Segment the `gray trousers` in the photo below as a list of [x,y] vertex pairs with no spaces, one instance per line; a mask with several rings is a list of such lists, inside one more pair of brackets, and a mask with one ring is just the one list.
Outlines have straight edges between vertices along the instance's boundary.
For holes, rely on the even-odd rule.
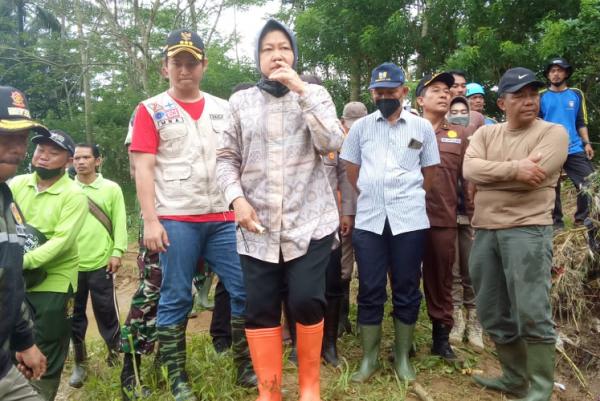
[[550,300],[553,226],[525,226],[513,228],[493,230],[477,229],[470,257],[470,273],[476,295],[477,314],[483,327],[495,343],[507,344],[521,338],[530,343],[555,343],[556,338]]
[[473,241],[474,231],[470,224],[458,224],[458,232],[456,246],[455,261],[452,268],[453,283],[452,288],[452,294],[453,306],[458,309],[464,305],[467,309],[475,309],[475,296],[469,272],[469,257]]
[[13,366],[8,372],[0,381],[0,400],[5,401],[42,401],[42,399],[29,383],[29,381]]

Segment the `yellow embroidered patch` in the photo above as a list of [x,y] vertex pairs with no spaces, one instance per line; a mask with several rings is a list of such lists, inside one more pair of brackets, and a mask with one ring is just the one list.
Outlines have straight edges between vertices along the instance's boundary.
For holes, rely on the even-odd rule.
[[450,138],[456,138],[458,135],[456,131],[452,130],[450,130],[449,132],[448,130],[447,136]]

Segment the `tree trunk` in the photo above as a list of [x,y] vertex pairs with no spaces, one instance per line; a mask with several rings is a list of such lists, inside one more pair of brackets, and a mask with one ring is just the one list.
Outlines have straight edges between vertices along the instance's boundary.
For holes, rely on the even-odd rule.
[[[421,22],[422,22],[420,36],[423,40],[427,36],[429,28],[429,23],[427,15],[428,4],[427,0],[424,0],[419,10],[420,14]],[[418,49],[416,76],[415,78],[419,78],[423,76],[425,71],[425,55],[423,49]],[[423,46],[423,41],[421,41],[420,45]]]
[[225,1],[223,0],[222,0],[219,7],[216,17],[210,32],[206,41],[205,46],[208,47],[209,45],[213,35],[216,30],[216,27],[220,19],[221,14],[224,6]]
[[360,64],[358,58],[352,58],[350,62],[350,101],[359,101],[360,97],[361,89],[361,81]]
[[74,3],[77,22],[77,28],[81,61],[82,74],[81,76],[84,95],[84,116],[86,141],[89,143],[94,143],[94,137],[92,127],[91,115],[92,111],[89,69],[88,52],[87,43],[84,37],[83,28],[83,18],[80,0],[76,0]]
[[190,28],[194,31],[192,32],[197,32],[197,15],[195,5],[195,0],[190,0],[188,1],[190,12]]

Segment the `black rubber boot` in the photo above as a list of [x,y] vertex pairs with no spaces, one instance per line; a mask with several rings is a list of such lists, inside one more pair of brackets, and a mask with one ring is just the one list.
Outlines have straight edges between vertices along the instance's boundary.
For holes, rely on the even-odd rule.
[[342,281],[343,293],[341,301],[339,317],[338,332],[338,338],[345,334],[352,334],[352,325],[349,320],[350,298],[350,280]]
[[322,351],[321,354],[325,362],[335,367],[339,366],[339,361],[337,351],[337,342],[339,318],[342,298],[340,297],[333,298],[327,298],[327,304],[324,317],[324,327]]
[[119,354],[118,347],[113,348],[109,347],[106,362],[109,367],[113,367],[117,366],[119,359]]
[[288,361],[292,363],[297,365],[298,362],[296,350],[296,322],[292,314],[288,305],[287,300],[284,303],[284,307],[285,319],[287,323],[290,335],[291,345],[291,349],[290,353],[288,357]]
[[458,360],[458,359],[451,346],[449,342],[449,335],[451,328],[445,325],[438,322],[433,322],[432,332],[432,336],[433,344],[432,343],[431,353],[439,356],[443,359],[449,362],[454,362]]
[[[121,373],[121,388],[122,400],[126,401],[142,399],[149,396],[151,392],[148,388],[142,386],[141,379],[141,373],[140,369],[141,363],[141,355],[137,354],[136,353],[134,358],[131,353],[124,353],[123,366]],[[139,381],[136,379],[136,370]]]
[[237,372],[236,384],[243,387],[253,388],[257,386],[257,377],[254,371],[251,359],[245,332],[245,323],[244,318],[238,317],[232,317],[231,322],[232,344],[233,357]]

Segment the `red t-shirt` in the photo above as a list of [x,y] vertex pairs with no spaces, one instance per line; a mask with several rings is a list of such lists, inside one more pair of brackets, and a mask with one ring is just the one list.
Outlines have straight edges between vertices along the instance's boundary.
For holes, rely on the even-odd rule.
[[[133,126],[133,133],[132,140],[129,151],[132,152],[157,154],[159,143],[160,138],[152,117],[144,105],[140,104],[135,115]],[[198,215],[158,216],[163,219],[187,222],[212,222],[235,221],[235,216],[233,211]],[[205,106],[205,97],[195,102],[189,103],[174,99],[196,122],[201,117]]]

